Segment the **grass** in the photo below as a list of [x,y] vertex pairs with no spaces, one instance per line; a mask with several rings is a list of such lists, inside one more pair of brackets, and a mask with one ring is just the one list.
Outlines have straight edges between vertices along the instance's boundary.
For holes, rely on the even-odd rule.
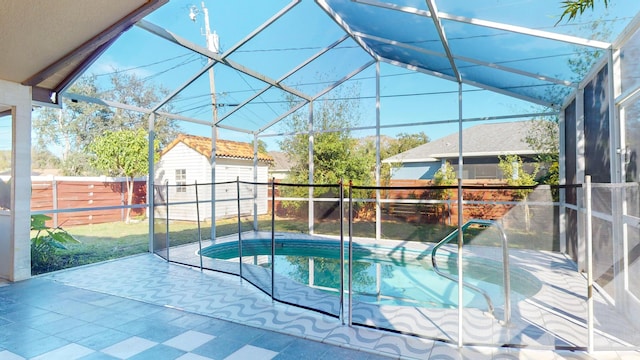
[[[137,223],[111,223],[77,226],[64,228],[78,240],[80,244],[69,244],[66,250],[59,251],[56,263],[49,268],[50,271],[104,261],[147,252],[149,248],[148,232],[150,228],[145,220]],[[381,226],[383,238],[423,242],[437,242],[456,228],[450,226],[435,224],[419,224],[392,220],[383,222]],[[528,233],[510,230],[509,235],[510,248],[521,248],[539,250],[557,250],[558,244],[557,238],[547,234]],[[171,247],[198,241],[197,223],[192,222],[171,221],[169,226]],[[276,231],[281,232],[308,233],[308,226],[306,220],[286,219],[276,219]],[[478,228],[470,228],[464,237],[476,244],[494,246],[500,246],[499,236],[476,237],[483,231]],[[354,222],[352,232],[354,237],[375,237],[375,222]],[[314,224],[315,234],[340,235],[340,224],[336,221],[324,221]],[[238,233],[236,218],[217,221],[216,233],[217,237]],[[259,218],[258,225],[260,230],[271,231],[271,218]],[[163,242],[166,224],[156,224],[156,234]],[[202,239],[209,239],[210,224],[201,228]],[[242,231],[252,230],[252,220],[243,220]],[[345,223],[344,235],[348,237],[348,230]],[[474,238],[484,238],[475,242]]]

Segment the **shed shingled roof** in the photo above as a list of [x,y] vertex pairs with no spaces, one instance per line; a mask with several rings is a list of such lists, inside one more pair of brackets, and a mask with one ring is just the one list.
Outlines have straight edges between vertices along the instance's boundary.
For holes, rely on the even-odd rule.
[[[216,157],[220,157],[234,159],[243,159],[252,160],[254,157],[253,153],[254,151],[253,146],[249,143],[218,139],[216,143]],[[161,153],[161,156],[165,154],[179,143],[183,143],[190,148],[207,157],[210,158],[211,145],[211,138],[206,137],[182,134],[179,134],[178,137],[165,147]],[[273,158],[267,154],[260,152],[258,154],[258,160],[264,162],[273,163]]]

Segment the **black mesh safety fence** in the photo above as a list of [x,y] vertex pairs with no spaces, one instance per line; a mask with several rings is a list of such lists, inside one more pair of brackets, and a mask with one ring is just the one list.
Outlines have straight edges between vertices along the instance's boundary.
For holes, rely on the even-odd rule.
[[[635,325],[625,323],[624,314],[632,314],[640,291],[630,271],[638,266],[638,187],[633,182],[621,187],[594,184],[588,193],[581,185],[555,186],[483,186],[464,184],[457,186],[371,187],[346,184],[296,184],[235,181],[215,184],[216,200],[210,198],[211,184],[182,185],[197,197],[194,201],[171,197],[178,192],[167,185],[155,186],[155,253],[178,263],[237,275],[279,302],[314,311],[340,319],[344,323],[453,343],[515,347],[536,347],[557,349],[618,348],[637,344]],[[186,221],[177,215],[188,206],[196,219]],[[589,234],[593,250],[590,262],[584,257]],[[577,196],[575,203],[560,202],[569,191]],[[593,274],[593,287],[588,283],[586,274]],[[216,218],[214,229],[210,224],[213,211]],[[616,323],[626,326],[613,330]]]

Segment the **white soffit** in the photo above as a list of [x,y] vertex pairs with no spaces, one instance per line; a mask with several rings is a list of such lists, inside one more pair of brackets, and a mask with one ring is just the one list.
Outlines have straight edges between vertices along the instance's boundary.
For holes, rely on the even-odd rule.
[[34,86],[34,98],[48,92],[61,90],[97,57],[110,43],[135,22],[167,2],[169,0],[94,0],[88,1],[66,0],[47,1],[33,0],[0,0],[0,79],[27,85]]

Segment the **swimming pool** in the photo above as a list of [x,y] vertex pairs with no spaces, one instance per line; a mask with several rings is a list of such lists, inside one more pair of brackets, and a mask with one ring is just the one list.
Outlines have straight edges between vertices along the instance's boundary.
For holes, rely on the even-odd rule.
[[[434,308],[457,308],[458,284],[435,273],[431,267],[430,248],[425,245],[425,250],[420,251],[402,246],[388,247],[353,244],[353,300],[383,305],[416,306]],[[340,242],[331,240],[276,239],[275,272],[296,282],[329,293],[339,294],[340,282]],[[495,306],[500,306],[504,303],[502,263],[475,256],[465,256],[463,263],[465,281],[487,291]],[[256,240],[242,240],[243,265],[258,266],[268,269],[272,268],[270,239]],[[518,301],[531,296],[540,290],[541,283],[535,276],[523,269],[511,268],[511,301]],[[238,262],[238,242],[230,242],[212,245],[202,250],[202,255],[214,259]],[[481,295],[465,287],[463,292],[464,306],[487,310],[487,303]],[[442,251],[437,257],[441,270],[457,275],[456,255],[447,251]],[[345,248],[345,278],[347,273],[347,248]],[[348,285],[345,279],[345,290]]]

